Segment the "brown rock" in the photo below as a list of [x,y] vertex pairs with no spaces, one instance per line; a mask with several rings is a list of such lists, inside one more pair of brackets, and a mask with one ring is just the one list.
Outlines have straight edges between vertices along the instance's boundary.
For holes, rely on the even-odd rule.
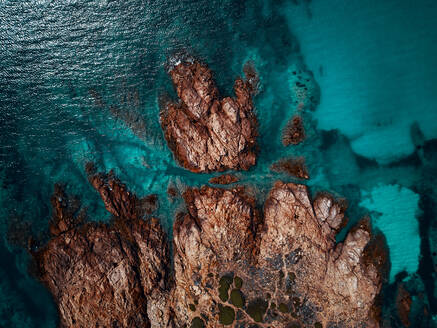
[[281,172],[286,173],[297,178],[304,179],[309,179],[309,176],[307,168],[305,164],[305,161],[303,157],[296,158],[288,158],[280,160],[271,166],[271,170],[277,172]]
[[[61,219],[73,213],[66,196],[52,198],[54,217],[52,221],[54,235],[47,245],[34,254],[42,280],[48,287],[58,305],[62,327],[221,327],[228,324],[251,326],[256,323],[260,327],[289,327],[294,324],[303,326],[378,327],[376,298],[381,288],[382,271],[385,261],[379,240],[372,239],[368,220],[363,220],[347,234],[344,242],[336,244],[335,235],[345,223],[345,202],[322,192],[311,203],[306,186],[277,182],[267,197],[263,216],[258,209],[254,198],[247,195],[241,186],[229,190],[204,186],[200,189],[190,188],[183,194],[188,213],[178,215],[174,225],[174,280],[170,275],[170,257],[165,235],[157,219],[143,220],[146,208],[138,205],[139,200],[111,174],[93,174],[89,179],[101,195],[107,209],[115,216],[113,224],[83,223]],[[68,229],[58,226],[65,221]],[[61,194],[57,188],[55,195]]]
[[218,184],[225,185],[234,183],[239,181],[239,179],[237,176],[230,174],[226,174],[222,175],[209,179],[209,183],[214,184]]
[[[344,223],[344,203],[335,201],[331,196],[320,194],[312,204],[305,186],[278,182],[271,191],[265,203],[263,221],[254,204],[254,200],[246,196],[242,189],[225,190],[214,188],[189,189],[184,195],[189,213],[178,218],[174,228],[175,275],[174,309],[178,325],[190,324],[196,317],[202,317],[206,327],[219,327],[222,320],[230,320],[235,324],[249,326],[255,323],[263,327],[288,327],[293,323],[310,326],[320,323],[325,327],[332,325],[339,327],[378,327],[372,313],[374,301],[381,288],[381,277],[378,266],[363,263],[363,253],[371,238],[369,223],[365,220],[349,232],[344,242],[336,245],[334,235]],[[241,300],[245,306],[240,310]],[[234,319],[231,313],[238,313]],[[198,305],[190,309],[190,304]]]
[[51,234],[56,236],[69,230],[82,223],[86,215],[85,211],[84,209],[80,210],[80,200],[76,197],[68,197],[64,190],[63,186],[59,184],[55,184],[54,188],[54,192],[50,200],[53,209],[52,218],[50,224],[50,230]]
[[402,323],[405,327],[409,327],[410,325],[409,314],[411,310],[412,300],[412,298],[410,294],[405,288],[403,284],[399,284],[397,292],[396,301],[396,306],[398,311],[399,319],[400,317]]
[[287,146],[291,144],[296,145],[302,142],[305,138],[305,132],[302,119],[299,115],[295,115],[287,124],[283,131],[282,136],[282,142],[284,146]]
[[165,137],[170,148],[181,165],[193,172],[200,172],[223,171],[229,169],[241,169],[246,170],[255,164],[256,158],[255,150],[257,131],[257,123],[253,110],[252,97],[253,91],[253,76],[251,81],[244,81],[240,78],[236,79],[234,87],[235,98],[220,98],[210,70],[204,65],[197,62],[182,62],[169,71],[181,103],[169,103],[161,113],[161,122]]
[[88,177],[91,184],[99,193],[104,203],[107,210],[116,217],[130,218],[134,219],[139,218],[142,214],[146,213],[150,214],[156,210],[158,206],[157,202],[158,200],[156,195],[149,195],[141,199],[139,199],[133,194],[127,190],[126,186],[117,179],[112,171],[107,174],[102,173],[92,174]]
[[52,197],[53,215],[50,228],[53,237],[47,245],[33,254],[39,269],[40,278],[52,294],[58,306],[61,327],[172,327],[168,296],[169,253],[166,237],[157,219],[153,219],[146,221],[141,218],[147,208],[116,179],[110,174],[96,174],[89,179],[103,198],[107,210],[116,216],[114,224],[90,223],[82,224],[71,215],[78,210],[71,206],[65,193],[57,185]]

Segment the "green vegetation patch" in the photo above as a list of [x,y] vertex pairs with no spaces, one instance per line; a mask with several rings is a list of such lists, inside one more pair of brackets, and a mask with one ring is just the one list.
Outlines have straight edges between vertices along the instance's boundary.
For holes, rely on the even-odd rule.
[[243,294],[242,293],[239,289],[233,289],[231,292],[230,297],[231,303],[235,306],[239,308],[241,308],[243,307],[245,303]]
[[219,296],[222,302],[226,302],[227,301],[229,297],[228,292],[231,285],[233,281],[232,277],[228,276],[224,276],[220,279],[219,284],[220,285],[218,289],[219,293]]
[[189,308],[191,311],[195,311],[196,310],[196,306],[193,304],[189,304]]
[[289,310],[288,306],[286,304],[282,303],[280,303],[278,309],[279,307],[279,311],[283,313],[287,313]]
[[205,325],[203,321],[200,317],[196,317],[192,320],[191,327],[192,328],[205,328]]
[[316,322],[314,325],[315,328],[323,328],[323,326],[320,322]]
[[239,277],[237,275],[234,279],[234,284],[237,289],[241,289],[243,284],[243,280]]
[[268,304],[265,300],[261,299],[257,299],[249,303],[246,311],[249,316],[256,322],[262,322],[263,318],[268,306]]
[[235,318],[235,312],[233,308],[228,306],[224,306],[220,304],[219,305],[219,322],[224,325],[230,325],[234,322]]

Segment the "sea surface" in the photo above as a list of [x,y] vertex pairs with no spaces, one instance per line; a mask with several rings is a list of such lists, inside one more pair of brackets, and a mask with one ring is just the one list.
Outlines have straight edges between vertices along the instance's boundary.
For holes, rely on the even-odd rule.
[[[22,237],[31,234],[42,240],[47,237],[48,222],[51,215],[50,198],[55,182],[65,183],[68,192],[80,196],[91,220],[106,221],[110,219],[97,194],[87,182],[84,165],[92,160],[101,171],[113,170],[128,187],[140,196],[156,193],[161,204],[157,214],[170,235],[174,214],[184,207],[180,202],[171,203],[167,198],[167,186],[179,188],[204,185],[213,174],[193,174],[178,166],[166,145],[159,123],[159,103],[163,97],[176,97],[166,70],[170,61],[188,54],[208,64],[214,72],[221,94],[232,95],[233,80],[243,73],[243,64],[251,61],[260,76],[260,90],[255,99],[256,111],[260,124],[260,151],[257,166],[247,172],[238,172],[241,182],[256,193],[260,205],[275,180],[303,182],[270,170],[271,164],[284,157],[301,156],[305,158],[311,178],[306,182],[314,193],[324,190],[349,200],[349,227],[365,216],[369,216],[376,230],[385,234],[390,253],[390,270],[385,283],[382,303],[386,314],[393,310],[396,288],[401,282],[412,292],[413,304],[411,318],[413,327],[437,327],[437,72],[437,0],[294,0],[290,1],[174,0],[90,1],[0,0],[0,327],[56,327],[58,322],[55,306],[48,292],[33,276],[31,262]],[[281,144],[281,131],[296,112],[304,117],[307,139],[302,145],[285,147]]]

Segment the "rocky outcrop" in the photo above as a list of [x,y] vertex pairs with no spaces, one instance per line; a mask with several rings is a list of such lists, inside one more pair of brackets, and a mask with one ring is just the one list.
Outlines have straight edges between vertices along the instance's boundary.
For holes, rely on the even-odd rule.
[[41,281],[47,286],[57,303],[62,327],[171,327],[171,317],[168,306],[169,256],[166,237],[157,219],[143,220],[148,207],[111,174],[96,174],[89,177],[90,182],[101,195],[107,210],[114,215],[113,224],[88,222],[82,223],[83,215],[78,218],[75,214],[78,210],[77,206],[72,207],[68,197],[60,186],[55,186],[55,192],[52,198],[53,216],[50,227],[52,238],[47,245],[33,254],[37,264]]
[[[189,213],[179,216],[174,227],[174,239],[175,287],[173,299],[175,315],[178,325],[191,324],[197,327],[218,327],[222,325],[272,327],[378,327],[374,311],[375,299],[381,288],[380,265],[386,262],[382,251],[375,248],[379,243],[369,243],[372,238],[368,221],[362,221],[348,233],[343,243],[336,244],[335,235],[344,223],[345,202],[338,202],[326,194],[321,194],[311,203],[306,186],[278,182],[271,191],[264,205],[264,216],[257,210],[254,199],[247,196],[241,188],[227,190],[207,187],[187,190],[184,196]],[[366,259],[372,254],[372,262]]]
[[189,212],[178,215],[174,225],[174,276],[170,274],[170,257],[165,235],[157,219],[143,220],[147,208],[142,207],[142,202],[111,174],[93,174],[88,178],[102,198],[108,211],[114,215],[112,224],[82,222],[83,215],[76,203],[70,201],[59,184],[52,198],[53,216],[51,223],[52,238],[46,246],[34,253],[41,279],[48,287],[58,305],[62,327],[218,327],[230,325],[238,327],[298,327],[302,326],[325,327],[378,327],[375,299],[381,288],[381,269],[385,262],[380,243],[373,242],[368,221],[362,221],[348,233],[343,243],[336,244],[335,235],[345,223],[345,202],[336,200],[328,194],[320,194],[311,203],[306,186],[277,182],[268,196],[262,214],[257,208],[255,199],[246,194],[242,186],[230,190],[210,187],[187,189],[183,196]]
[[253,69],[247,80],[237,79],[234,86],[235,97],[220,98],[218,90],[208,67],[196,61],[185,61],[177,65],[170,70],[170,75],[176,88],[177,94],[181,101],[177,103],[168,103],[161,111],[161,123],[168,145],[181,165],[193,172],[201,172],[222,171],[230,169],[238,169],[247,170],[256,163],[256,151],[257,121],[253,111],[252,95],[257,81],[253,76]]

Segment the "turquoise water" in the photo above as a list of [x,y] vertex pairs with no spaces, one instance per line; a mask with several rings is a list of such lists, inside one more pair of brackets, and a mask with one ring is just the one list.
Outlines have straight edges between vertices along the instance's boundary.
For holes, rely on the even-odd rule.
[[[87,183],[83,165],[92,159],[101,171],[114,169],[127,186],[140,195],[155,193],[159,195],[160,207],[158,214],[170,235],[174,213],[182,208],[180,201],[170,202],[165,192],[170,184],[182,192],[184,187],[205,184],[212,175],[191,174],[177,165],[165,144],[158,118],[160,97],[175,95],[165,69],[168,59],[176,53],[190,53],[209,64],[214,71],[221,94],[231,95],[234,79],[241,74],[245,61],[252,60],[261,77],[261,88],[255,102],[260,125],[260,152],[257,166],[248,172],[238,172],[242,182],[258,195],[260,204],[275,179],[294,180],[268,170],[272,163],[285,156],[305,156],[311,177],[308,182],[312,191],[327,190],[348,199],[351,225],[364,215],[371,215],[374,226],[385,234],[390,251],[391,269],[385,288],[384,301],[388,313],[394,301],[393,290],[399,281],[410,284],[432,316],[437,314],[434,264],[437,258],[437,194],[435,188],[437,177],[437,1],[341,1],[337,0],[265,1],[68,1],[52,3],[45,1],[0,1],[0,236],[0,327],[56,327],[56,309],[47,292],[28,272],[28,257],[25,251],[14,243],[10,227],[22,222],[17,230],[31,229],[33,234],[44,240],[50,214],[49,198],[55,182],[65,182],[69,192],[80,195],[92,220],[109,220],[97,195]],[[281,142],[281,130],[298,110],[303,115],[308,138],[299,146],[285,148]],[[429,321],[416,326],[432,325]]]

